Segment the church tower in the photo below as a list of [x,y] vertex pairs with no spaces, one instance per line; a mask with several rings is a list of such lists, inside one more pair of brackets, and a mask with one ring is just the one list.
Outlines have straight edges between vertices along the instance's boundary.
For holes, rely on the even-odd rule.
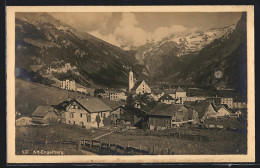
[[129,73],[129,93],[134,86],[134,82],[133,73],[131,70]]

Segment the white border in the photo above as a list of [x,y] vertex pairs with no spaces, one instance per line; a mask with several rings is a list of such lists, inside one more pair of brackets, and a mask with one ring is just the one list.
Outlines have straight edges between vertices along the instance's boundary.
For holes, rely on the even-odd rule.
[[[45,6],[8,6],[7,9],[6,25],[7,35],[7,100],[7,162],[10,163],[168,163],[185,162],[187,163],[194,162],[254,162],[255,160],[255,92],[254,69],[255,62],[254,61],[254,6],[236,5],[238,6],[67,6],[63,7],[59,6],[53,6],[49,7]],[[43,156],[21,155],[15,155],[15,86],[15,12],[247,12],[247,47],[248,89],[248,137],[247,141],[248,151],[248,155],[175,155],[171,156],[167,155],[147,156],[96,156],[76,155],[54,156]]]

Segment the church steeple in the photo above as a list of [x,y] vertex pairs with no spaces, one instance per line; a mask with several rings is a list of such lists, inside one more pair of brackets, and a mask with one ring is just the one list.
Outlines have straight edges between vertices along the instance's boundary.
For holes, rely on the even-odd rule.
[[133,73],[131,70],[129,73],[129,93],[134,86],[134,80]]

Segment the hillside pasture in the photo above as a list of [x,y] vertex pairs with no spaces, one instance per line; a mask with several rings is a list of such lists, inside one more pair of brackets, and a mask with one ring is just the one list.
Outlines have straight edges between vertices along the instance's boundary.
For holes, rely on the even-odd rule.
[[48,85],[38,84],[40,83],[35,83],[19,79],[15,79],[15,103],[16,111],[22,114],[23,115],[31,115],[35,110],[38,106],[53,105],[59,104],[63,101],[68,99],[68,97],[87,97],[87,95],[76,92],[66,90]]

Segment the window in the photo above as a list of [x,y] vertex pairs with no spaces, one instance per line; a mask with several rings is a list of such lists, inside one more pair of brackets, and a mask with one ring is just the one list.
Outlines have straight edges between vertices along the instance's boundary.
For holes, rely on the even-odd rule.
[[103,116],[105,119],[106,115],[105,112]]
[[84,114],[80,113],[80,117],[83,117],[83,115]]
[[74,126],[76,124],[74,120],[73,123]]
[[89,115],[87,115],[87,122],[91,122],[91,116]]
[[117,118],[117,114],[115,114],[116,119]]
[[84,125],[84,122],[80,122],[80,124],[83,128]]
[[70,120],[69,119],[69,124],[71,124]]
[[74,113],[70,113],[70,118],[74,118]]

